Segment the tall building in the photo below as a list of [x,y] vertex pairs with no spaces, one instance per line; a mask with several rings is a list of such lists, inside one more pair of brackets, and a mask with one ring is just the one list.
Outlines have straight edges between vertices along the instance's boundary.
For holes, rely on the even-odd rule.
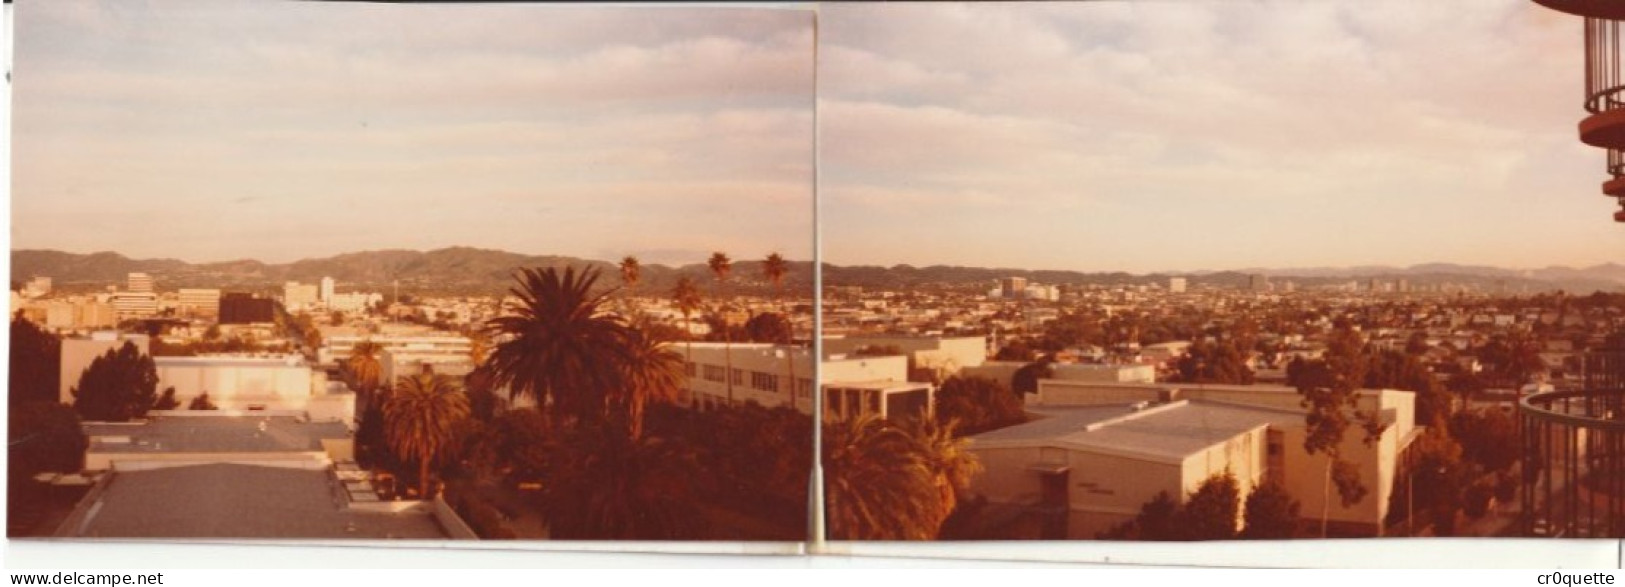
[[1020,277],[1008,277],[1001,280],[1001,296],[1007,299],[1017,299],[1023,295],[1027,286],[1027,279]]
[[1249,277],[1249,289],[1256,292],[1269,291],[1270,287],[1270,283],[1267,276],[1262,274],[1251,274]]
[[219,289],[183,289],[178,291],[178,304],[183,312],[202,315],[216,316],[219,314],[221,293]]
[[127,282],[127,289],[129,292],[144,293],[150,293],[154,291],[154,282],[152,277],[146,273],[136,272],[128,273]]
[[1187,279],[1182,277],[1174,277],[1169,279],[1169,289],[1170,293],[1185,293],[1187,290]]
[[145,317],[155,315],[158,311],[158,302],[157,295],[149,290],[145,292],[115,292],[109,298],[109,302],[116,311],[120,318]]
[[226,293],[221,296],[219,303],[219,324],[230,324],[269,323],[274,321],[274,303],[271,299],[263,298],[247,293]]
[[320,296],[319,301],[325,305],[331,305],[335,292],[335,282],[333,278],[329,277],[325,277],[321,280],[320,287]]
[[291,311],[316,305],[318,299],[318,287],[314,284],[304,284],[297,282],[287,282],[284,286],[283,304]]

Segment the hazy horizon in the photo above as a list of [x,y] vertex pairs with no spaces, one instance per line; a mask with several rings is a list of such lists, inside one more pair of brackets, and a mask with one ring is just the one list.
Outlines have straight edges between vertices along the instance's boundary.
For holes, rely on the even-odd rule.
[[1610,219],[1617,206],[1600,192],[1606,153],[1579,143],[1574,127],[1583,116],[1582,20],[1521,0],[1462,2],[1343,2],[829,5],[820,10],[820,184],[823,261],[846,265],[936,264],[1145,272],[1220,267],[1404,266],[1436,262],[1521,267],[1582,266],[1625,261],[1625,226]]
[[774,251],[796,258],[812,257],[813,14],[799,10],[747,8],[230,2],[137,5],[121,2],[31,2],[18,5],[14,62],[12,223],[14,248],[118,252],[135,258],[176,257],[209,262],[248,258],[281,263],[338,251],[391,248],[433,249],[454,245],[602,258],[639,255],[652,262],[725,251],[748,258]]

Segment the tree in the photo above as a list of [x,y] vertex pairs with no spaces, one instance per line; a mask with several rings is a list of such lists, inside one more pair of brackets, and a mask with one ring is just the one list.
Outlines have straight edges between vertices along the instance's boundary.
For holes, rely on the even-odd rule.
[[969,440],[956,432],[958,422],[954,420],[941,421],[930,417],[927,412],[907,421],[903,429],[911,438],[936,487],[940,501],[939,512],[942,517],[933,523],[938,529],[959,503],[959,496],[968,489],[974,476],[982,472],[983,468],[975,455],[969,451]]
[[8,453],[10,472],[20,479],[30,478],[41,472],[77,473],[84,468],[84,458],[89,442],[82,429],[79,417],[71,407],[52,401],[31,401],[19,404],[9,409]]
[[55,403],[59,401],[60,377],[60,339],[42,329],[24,317],[19,310],[11,323],[9,388],[8,405],[15,407],[24,403],[40,401]]
[[[714,252],[708,261],[708,266],[712,272],[715,279],[715,287],[713,293],[713,297],[717,305],[717,315],[722,316],[724,307],[724,303],[721,297],[721,290],[728,278],[732,267],[732,263],[728,256],[721,252]],[[724,345],[726,375],[725,380],[728,401],[730,405],[734,402],[731,357],[731,338],[725,317],[723,320],[725,340]]]
[[625,353],[620,364],[620,384],[613,388],[609,399],[611,407],[616,414],[625,418],[628,435],[635,440],[642,436],[644,413],[647,405],[654,402],[670,403],[676,401],[684,382],[684,359],[669,350],[664,342],[637,329],[626,329]]
[[1336,484],[1343,507],[1349,507],[1363,499],[1367,491],[1360,479],[1357,468],[1342,458],[1341,451],[1346,431],[1354,421],[1351,412],[1362,421],[1366,431],[1366,443],[1374,442],[1382,430],[1376,414],[1358,414],[1358,385],[1363,382],[1368,362],[1360,335],[1345,323],[1339,325],[1328,342],[1328,347],[1323,359],[1289,366],[1289,374],[1303,399],[1300,403],[1307,408],[1305,450],[1309,455],[1326,454],[1326,466],[1322,513],[1321,536],[1326,537],[1328,533],[1332,485]]
[[619,267],[621,279],[624,287],[628,290],[627,299],[629,307],[631,298],[641,280],[641,263],[635,256],[627,255],[621,261]]
[[1038,380],[1049,378],[1053,375],[1053,357],[1046,355],[1036,361],[1023,366],[1013,374],[1011,385],[1012,391],[1017,394],[1038,393]]
[[132,342],[126,342],[121,348],[108,350],[106,354],[97,357],[83,373],[77,386],[71,390],[75,399],[74,408],[85,421],[121,422],[143,417],[154,405],[157,400],[156,386],[158,381],[155,366],[150,356],[144,355]]
[[751,342],[785,344],[789,342],[791,334],[791,328],[789,323],[780,313],[766,312],[751,317],[746,323],[744,328],[747,336]]
[[1004,384],[988,378],[953,376],[944,381],[935,395],[935,417],[942,422],[958,420],[960,433],[968,436],[1021,423],[1026,420],[1021,400]]
[[1246,500],[1244,511],[1244,520],[1245,526],[1239,537],[1249,539],[1287,539],[1297,537],[1297,532],[1300,508],[1299,502],[1291,497],[1280,483],[1273,481],[1268,481],[1253,490]]
[[470,414],[468,400],[454,379],[448,376],[434,374],[426,368],[424,372],[401,378],[389,400],[383,406],[384,430],[389,446],[399,458],[416,460],[419,465],[419,494],[422,499],[430,499],[430,477],[431,465],[448,450],[454,440],[458,423]]
[[188,405],[187,410],[216,410],[219,408],[210,400],[207,391],[191,399]]
[[[775,252],[768,255],[764,261],[762,267],[763,276],[773,285],[775,300],[779,306],[778,314],[783,323],[782,343],[791,344],[794,338],[794,325],[789,319],[789,311],[784,307],[783,294],[783,283],[788,271],[788,264],[780,253]],[[795,363],[794,353],[788,352],[784,355],[790,385],[793,391],[796,384]],[[747,329],[751,326],[747,322]],[[779,342],[779,338],[772,341]],[[761,334],[770,334],[766,332]]]
[[1180,512],[1180,504],[1168,491],[1161,491],[1149,501],[1142,505],[1141,509],[1134,519],[1127,521],[1099,534],[1098,538],[1117,540],[1150,540],[1157,541],[1180,540],[1184,533]]
[[487,329],[495,340],[507,339],[497,344],[487,361],[496,387],[507,386],[512,396],[527,395],[535,400],[538,408],[560,421],[572,419],[600,419],[604,413],[606,396],[619,382],[617,369],[625,352],[625,325],[601,308],[605,295],[591,293],[599,274],[592,268],[578,274],[572,266],[561,272],[554,269],[522,269],[516,279],[520,284],[509,291],[520,300],[504,314],[487,322]]
[[1434,376],[1421,362],[1417,356],[1390,350],[1382,352],[1371,358],[1371,363],[1366,373],[1364,384],[1368,388],[1405,390],[1415,393],[1415,419],[1419,424],[1431,426],[1441,425],[1448,420],[1451,411],[1450,398]]
[[860,416],[824,423],[822,450],[826,475],[826,514],[830,537],[839,540],[927,540],[935,538],[942,522],[946,517],[934,470],[920,455],[917,444],[903,430],[887,425],[871,413]]
[[[683,316],[684,320],[684,330],[685,340],[691,338],[692,332],[691,315],[704,304],[698,287],[690,277],[682,276],[676,284],[672,292],[672,300],[674,305]],[[687,353],[691,361],[691,352]]]
[[1512,417],[1498,409],[1484,409],[1475,411],[1465,411],[1454,414],[1449,422],[1450,435],[1459,441],[1462,451],[1462,459],[1482,467],[1486,472],[1495,473],[1509,471],[1518,460],[1522,451],[1517,424]]
[[369,339],[356,343],[343,364],[351,386],[366,399],[371,400],[373,393],[381,386],[382,369],[379,357],[383,347]]
[[693,449],[677,439],[649,436],[634,439],[604,426],[576,426],[569,430],[548,456],[541,500],[553,539],[597,539],[672,540],[690,538],[699,526],[693,503],[697,500],[694,490],[696,463]]
[[1254,373],[1247,365],[1245,351],[1238,348],[1233,341],[1226,341],[1215,344],[1204,341],[1198,341],[1190,346],[1185,353],[1175,363],[1176,371],[1174,380],[1179,382],[1251,385],[1254,380]]
[[180,404],[176,397],[176,392],[174,386],[168,386],[155,401],[152,407],[153,410],[173,410],[178,408]]
[[1240,512],[1240,492],[1237,478],[1227,469],[1224,473],[1211,475],[1188,498],[1183,508],[1181,520],[1186,540],[1214,540],[1235,538],[1236,525]]

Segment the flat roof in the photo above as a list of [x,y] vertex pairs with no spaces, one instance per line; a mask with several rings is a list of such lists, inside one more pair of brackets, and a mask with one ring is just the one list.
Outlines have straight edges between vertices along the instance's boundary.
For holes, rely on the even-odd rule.
[[973,436],[973,443],[995,448],[1001,445],[1028,446],[1046,445],[1140,455],[1164,461],[1176,461],[1251,430],[1267,425],[1301,423],[1303,416],[1289,411],[1211,402],[1185,400],[1170,404],[1156,405],[1137,411],[1128,404],[1034,410],[1043,417],[1035,421]]
[[234,464],[208,464],[116,473],[99,499],[101,504],[82,529],[69,529],[72,536],[97,537],[182,538],[207,537],[232,538],[277,538],[444,539],[449,537],[430,514],[417,512],[389,513],[345,509],[341,490],[327,471]]
[[887,391],[929,389],[931,384],[926,383],[890,380],[868,380],[866,381],[842,381],[822,383],[821,386],[828,389],[854,389]]
[[[265,452],[307,452],[323,450],[320,440],[350,438],[350,431],[343,422],[301,422],[297,418],[285,416],[199,416],[154,417],[143,424],[113,423],[86,423],[83,428],[91,443],[90,452],[139,454],[148,453]],[[129,437],[129,443],[97,441],[98,437]]]

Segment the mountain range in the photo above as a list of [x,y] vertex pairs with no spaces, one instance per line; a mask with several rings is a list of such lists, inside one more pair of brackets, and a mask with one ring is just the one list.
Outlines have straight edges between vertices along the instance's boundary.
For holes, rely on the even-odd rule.
[[[603,272],[601,284],[620,285],[617,263],[558,255],[530,255],[490,249],[455,247],[426,251],[398,250],[365,251],[277,264],[248,260],[195,264],[175,259],[132,259],[113,252],[80,254],[51,250],[13,250],[11,258],[14,281],[37,276],[51,277],[57,288],[88,289],[123,283],[131,271],[151,274],[161,289],[200,287],[272,291],[289,281],[311,283],[333,276],[342,291],[364,288],[378,291],[398,281],[404,292],[443,293],[499,293],[511,287],[513,270],[520,267],[593,267]],[[1207,284],[1223,287],[1244,287],[1252,274],[1264,274],[1275,280],[1290,280],[1304,287],[1367,279],[1406,280],[1415,285],[1453,284],[1524,291],[1562,289],[1577,293],[1625,290],[1625,265],[1610,263],[1581,268],[1557,266],[1522,270],[1484,266],[1432,263],[1407,266],[1308,267],[1280,269],[1258,268],[1194,272],[1163,272],[1144,274],[950,266],[838,266],[825,263],[823,281],[827,285],[852,285],[877,288],[901,288],[926,284],[971,285],[1014,275],[1045,284],[1166,284],[1169,277],[1184,276],[1194,285]],[[676,266],[643,264],[639,289],[668,292],[681,276],[688,276],[707,289],[713,276],[705,264]],[[761,293],[770,291],[759,260],[735,260],[732,271],[734,287]],[[811,262],[790,261],[784,287],[791,292],[812,287]]]

